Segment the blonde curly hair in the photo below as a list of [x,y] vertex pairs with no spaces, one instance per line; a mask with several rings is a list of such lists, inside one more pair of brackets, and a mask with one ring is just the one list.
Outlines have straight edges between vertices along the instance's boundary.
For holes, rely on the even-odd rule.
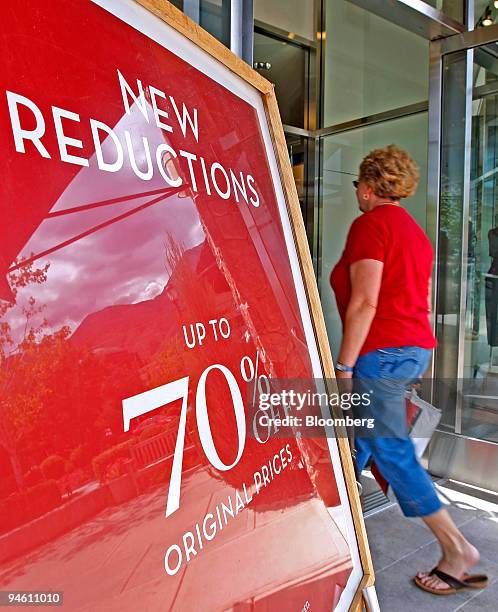
[[416,191],[420,177],[419,169],[415,161],[406,151],[392,144],[387,147],[373,150],[361,162],[359,173],[359,180],[369,185],[377,196],[389,198],[395,200],[412,196]]

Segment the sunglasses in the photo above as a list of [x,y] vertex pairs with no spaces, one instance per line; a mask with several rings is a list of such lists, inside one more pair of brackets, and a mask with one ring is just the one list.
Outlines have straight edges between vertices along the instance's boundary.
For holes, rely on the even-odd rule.
[[357,180],[353,180],[352,183],[355,189],[358,189],[359,183],[359,181]]

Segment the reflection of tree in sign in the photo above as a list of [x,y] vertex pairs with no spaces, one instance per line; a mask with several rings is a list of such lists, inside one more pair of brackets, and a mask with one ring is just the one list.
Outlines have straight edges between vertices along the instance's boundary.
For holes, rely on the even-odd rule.
[[[25,395],[21,404],[15,401],[16,377],[14,373],[14,367],[25,366],[26,350],[32,347],[44,326],[44,322],[36,328],[30,327],[30,320],[37,314],[41,313],[41,307],[37,305],[33,296],[28,300],[28,304],[23,307],[22,311],[25,318],[24,332],[20,340],[14,340],[12,326],[6,319],[7,313],[13,308],[19,288],[35,283],[39,284],[44,283],[47,277],[48,263],[44,268],[34,269],[32,263],[20,268],[9,276],[10,283],[11,301],[0,300],[0,444],[7,451],[16,483],[20,490],[23,486],[23,473],[20,462],[18,448],[20,440],[34,427],[39,407],[34,401]],[[36,379],[35,384],[39,388],[43,383],[41,379]],[[32,391],[36,396],[36,388]]]
[[[184,249],[169,235],[166,240],[166,257],[171,276],[168,286],[168,294],[180,313],[182,321],[187,324],[205,320],[207,312],[212,319],[226,316],[230,320],[231,334],[229,339],[218,341],[214,351],[212,338],[202,345],[189,350],[184,345],[182,373],[190,376],[190,395],[187,422],[203,464],[208,465],[201,446],[195,415],[195,387],[203,371],[214,362],[228,367],[239,382],[246,410],[253,410],[247,406],[246,389],[239,372],[241,358],[245,353],[254,354],[259,339],[250,334],[250,343],[247,336],[249,326],[237,292],[222,259],[222,253],[213,254],[214,243],[207,239],[202,246],[199,258],[194,267]],[[290,505],[313,494],[313,489],[307,473],[302,465],[298,469],[299,451],[294,440],[271,439],[264,444],[259,443],[248,431],[243,456],[235,467],[226,471],[218,471],[210,468],[211,473],[236,488],[241,488],[242,483],[251,484],[255,471],[266,465],[289,441],[295,459],[292,466],[280,474],[278,486],[265,487],[250,505],[256,510],[265,510]],[[209,373],[206,385],[206,398],[211,430],[215,447],[222,462],[229,465],[235,460],[238,447],[238,435],[233,405],[225,378],[217,369]],[[156,357],[150,367],[157,371],[160,361],[170,354],[167,346],[164,352]],[[234,310],[239,313],[237,317],[233,317]],[[157,381],[165,382],[162,376]]]
[[[13,318],[8,316],[16,304],[19,289],[28,285],[46,283],[49,264],[37,269],[32,262],[20,266],[8,275],[13,301],[0,301],[0,445],[7,451],[17,490],[25,489],[24,474],[47,457],[54,454],[68,457],[74,448],[84,445],[89,458],[98,452],[103,446],[105,427],[111,427],[117,432],[121,426],[118,412],[106,402],[106,398],[136,391],[136,365],[121,358],[120,368],[123,378],[116,380],[113,360],[104,354],[88,352],[70,340],[70,328],[65,325],[53,331],[49,331],[49,322],[41,318],[44,308],[31,296],[22,308],[24,320],[21,332],[12,328]],[[3,478],[2,496],[9,490],[8,478]]]

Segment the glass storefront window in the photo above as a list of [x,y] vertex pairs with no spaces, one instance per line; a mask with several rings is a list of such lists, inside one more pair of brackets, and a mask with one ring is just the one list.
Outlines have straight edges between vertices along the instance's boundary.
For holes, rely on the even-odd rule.
[[220,0],[200,0],[199,5],[199,21],[200,25],[224,44],[230,47],[230,18],[229,5],[226,1]]
[[417,162],[421,172],[421,179],[417,194],[404,202],[405,207],[425,230],[426,219],[427,171],[427,142],[428,123],[427,112],[419,114],[326,137],[323,140],[323,186],[321,206],[322,212],[320,228],[321,238],[321,255],[320,280],[321,298],[333,355],[338,354],[341,337],[341,325],[334,298],[329,282],[330,272],[342,253],[349,228],[353,220],[359,213],[354,189],[351,181],[356,178],[360,162],[367,153],[373,149],[393,143],[408,150]]
[[497,20],[498,12],[494,6],[494,2],[489,0],[474,0],[474,22],[479,26],[491,25],[489,24],[483,24],[483,20],[487,18],[496,24]]
[[448,16],[455,20],[463,23],[465,15],[465,0],[423,0],[428,4],[444,13]]
[[293,34],[310,41],[315,40],[316,36],[314,24],[314,0],[254,0],[254,16],[255,20]]
[[440,427],[453,431],[455,427],[455,406],[457,402],[459,369],[458,356],[460,320],[460,290],[462,243],[462,222],[464,201],[465,159],[465,97],[467,77],[465,66],[465,52],[448,55],[444,62],[441,175],[439,221],[436,333],[438,340],[438,345],[435,355],[435,370],[437,383],[435,389],[435,403],[443,409]]
[[307,100],[310,66],[310,50],[304,46],[280,39],[273,36],[269,33],[254,32],[254,65],[261,66],[259,72],[274,84],[281,117],[284,124],[308,129],[309,123],[308,112],[310,107]]
[[316,35],[314,25],[314,0],[254,0],[254,67],[266,78],[274,84],[280,112],[283,124],[313,130],[316,126],[316,68]]
[[311,252],[315,255],[315,250],[314,246],[315,236],[314,195],[315,186],[314,182],[315,178],[314,167],[316,142],[314,138],[308,138],[290,133],[286,133],[286,139],[289,157],[297,190],[300,206],[305,225]]
[[429,44],[423,38],[370,13],[345,0],[326,0],[325,21],[324,68],[324,126],[332,125],[422,101],[428,99]]
[[169,0],[172,4],[181,10],[226,46],[230,47],[230,0]]

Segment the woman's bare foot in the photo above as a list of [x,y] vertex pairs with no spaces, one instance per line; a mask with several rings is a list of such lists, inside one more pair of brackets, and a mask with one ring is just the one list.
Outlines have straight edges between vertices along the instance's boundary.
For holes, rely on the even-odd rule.
[[[452,552],[448,551],[442,558],[438,564],[437,568],[441,571],[460,580],[464,579],[467,571],[472,567],[478,563],[480,556],[476,548],[466,541],[457,546]],[[444,590],[451,587],[435,575],[430,575],[429,572],[418,572],[417,577],[424,586],[439,590]]]

